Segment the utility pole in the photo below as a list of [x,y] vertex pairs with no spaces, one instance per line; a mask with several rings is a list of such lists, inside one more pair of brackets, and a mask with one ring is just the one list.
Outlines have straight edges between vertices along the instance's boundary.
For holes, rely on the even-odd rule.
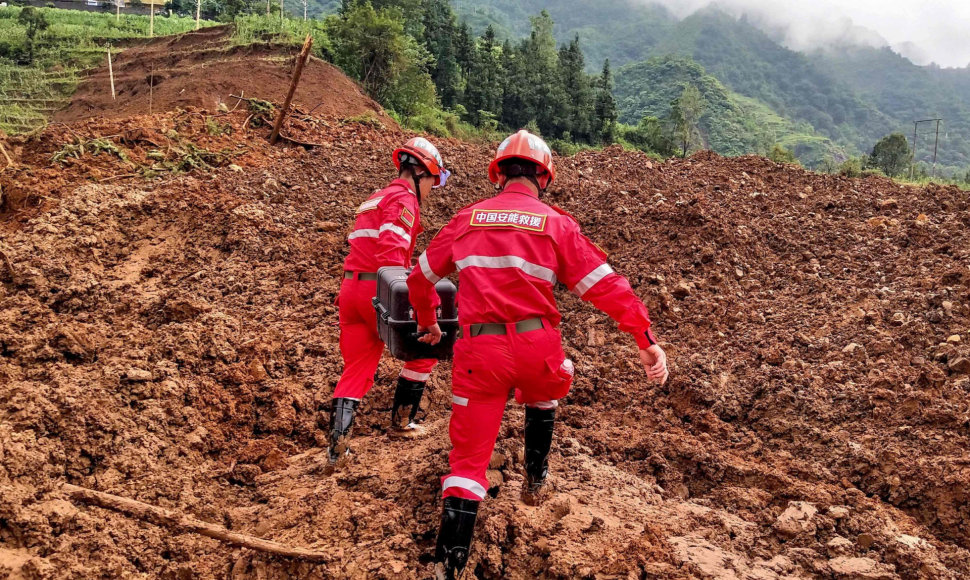
[[913,156],[913,160],[911,168],[911,179],[915,179],[915,169],[917,161],[916,153],[917,153],[918,128],[921,123],[936,122],[936,139],[934,144],[933,161],[933,171],[935,176],[935,171],[938,147],[939,133],[939,127],[943,119],[937,118],[929,119],[919,120],[914,122]]

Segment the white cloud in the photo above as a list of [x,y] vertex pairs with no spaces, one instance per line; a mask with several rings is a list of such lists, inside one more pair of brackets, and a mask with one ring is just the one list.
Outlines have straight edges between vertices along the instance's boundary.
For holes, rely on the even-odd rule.
[[670,0],[653,0],[669,8],[677,16],[684,17],[705,6],[714,3],[736,15],[747,14],[751,20],[776,32],[791,49],[802,50],[848,41],[873,46],[888,45],[922,65],[933,61],[943,66],[962,67],[970,65],[970,3],[966,0],[930,0],[904,2],[900,0],[858,0],[839,2],[831,0]]

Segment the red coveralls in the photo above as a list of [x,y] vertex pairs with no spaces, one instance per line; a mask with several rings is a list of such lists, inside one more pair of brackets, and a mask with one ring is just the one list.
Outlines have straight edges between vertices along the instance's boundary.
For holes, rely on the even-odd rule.
[[[333,394],[334,398],[362,399],[373,385],[373,378],[385,346],[378,335],[376,315],[372,300],[376,295],[376,280],[358,280],[359,273],[375,273],[381,266],[399,266],[410,267],[416,238],[423,230],[420,224],[419,201],[407,179],[397,179],[384,189],[376,192],[358,208],[353,232],[348,237],[351,249],[344,263],[345,271],[354,273],[353,279],[344,278],[338,298],[340,332],[340,348],[344,363],[344,369]],[[412,381],[426,382],[437,362],[434,358],[405,362],[400,376]]]
[[[581,233],[578,222],[563,211],[545,204],[525,186],[513,183],[497,196],[469,206],[460,211],[435,238],[408,279],[410,299],[421,327],[435,324],[435,309],[440,301],[433,287],[437,281],[459,269],[459,314],[462,336],[456,343],[453,368],[453,408],[449,430],[453,447],[449,460],[451,472],[442,479],[443,495],[481,501],[488,488],[486,473],[510,389],[514,389],[517,402],[548,409],[567,394],[572,381],[572,363],[564,357],[558,327],[561,319],[552,290],[557,280],[619,322],[619,328],[634,335],[641,350],[656,343],[650,331],[650,321],[647,310],[625,278],[615,273],[606,261],[607,255]],[[507,334],[470,336],[469,326],[478,323],[506,323]],[[517,334],[514,323],[537,317],[543,320],[543,328]]]

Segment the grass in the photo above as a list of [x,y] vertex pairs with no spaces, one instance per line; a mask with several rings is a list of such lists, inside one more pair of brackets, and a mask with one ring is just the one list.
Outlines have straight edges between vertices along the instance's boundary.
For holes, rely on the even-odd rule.
[[[122,50],[117,46],[123,41],[150,37],[150,20],[149,16],[123,15],[118,20],[114,14],[49,8],[38,8],[51,25],[39,34],[36,42],[34,62],[23,64],[26,47],[25,28],[17,22],[21,7],[0,7],[0,130],[10,134],[30,132],[44,126],[52,113],[66,104],[75,89],[83,71],[103,64],[109,47],[113,54]],[[156,16],[154,24],[155,37],[195,30],[195,22],[192,18]],[[215,23],[203,22],[204,27]]]

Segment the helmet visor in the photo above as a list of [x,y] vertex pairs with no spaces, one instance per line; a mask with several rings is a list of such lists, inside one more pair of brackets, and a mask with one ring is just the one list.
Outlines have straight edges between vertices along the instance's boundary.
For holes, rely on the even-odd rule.
[[438,176],[438,183],[432,187],[435,189],[440,188],[445,186],[447,181],[451,174],[451,172],[446,169],[442,168]]

